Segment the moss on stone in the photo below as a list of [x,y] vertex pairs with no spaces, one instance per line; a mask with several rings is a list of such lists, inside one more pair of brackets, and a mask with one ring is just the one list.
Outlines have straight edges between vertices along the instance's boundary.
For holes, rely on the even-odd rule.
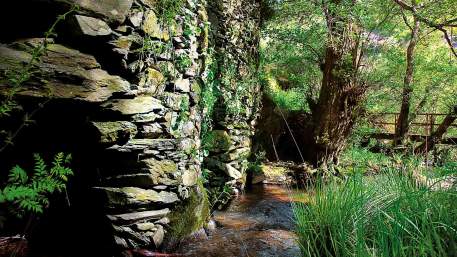
[[216,152],[227,151],[232,145],[232,140],[227,131],[219,130],[214,130],[208,133],[207,133],[203,139],[203,147],[206,149],[210,151]]
[[210,214],[210,209],[208,197],[206,190],[203,185],[203,181],[199,178],[197,185],[190,190],[190,195],[188,199],[184,201],[182,205],[172,212],[171,216],[169,217],[171,222],[171,230],[168,239],[172,244],[196,231],[200,229],[205,225],[209,218]]

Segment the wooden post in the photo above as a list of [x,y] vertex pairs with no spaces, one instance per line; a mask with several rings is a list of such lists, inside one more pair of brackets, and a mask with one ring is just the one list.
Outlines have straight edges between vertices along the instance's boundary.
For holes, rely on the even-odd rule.
[[433,113],[431,116],[430,127],[430,131],[429,135],[431,135],[434,131],[434,127],[436,119],[436,117]]
[[430,114],[426,113],[428,114],[425,114],[426,119],[424,128],[424,135],[430,135]]

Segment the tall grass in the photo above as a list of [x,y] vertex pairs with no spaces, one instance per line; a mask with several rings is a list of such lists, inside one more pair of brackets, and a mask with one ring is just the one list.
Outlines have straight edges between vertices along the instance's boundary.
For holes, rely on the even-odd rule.
[[457,256],[457,192],[455,188],[438,190],[432,190],[424,186],[417,185],[410,178],[392,173],[385,173],[373,177],[353,176],[343,183],[336,182],[317,186],[314,199],[311,204],[295,204],[294,209],[298,234],[303,256],[377,256],[381,257],[442,256]]

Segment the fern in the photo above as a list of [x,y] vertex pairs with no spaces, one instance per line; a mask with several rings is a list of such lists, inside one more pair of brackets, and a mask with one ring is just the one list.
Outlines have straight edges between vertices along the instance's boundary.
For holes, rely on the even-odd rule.
[[72,169],[66,166],[71,162],[71,155],[62,153],[58,153],[54,158],[51,168],[48,168],[43,158],[38,154],[33,155],[35,163],[32,176],[29,176],[26,171],[17,165],[12,168],[9,173],[7,185],[3,189],[0,189],[0,204],[7,204],[10,212],[19,217],[27,213],[41,214],[49,204],[49,196],[55,192],[61,192],[66,189],[66,184],[69,178],[73,173]]
[[11,169],[8,180],[8,183],[13,184],[24,184],[28,181],[28,177],[27,173],[19,166],[17,165]]

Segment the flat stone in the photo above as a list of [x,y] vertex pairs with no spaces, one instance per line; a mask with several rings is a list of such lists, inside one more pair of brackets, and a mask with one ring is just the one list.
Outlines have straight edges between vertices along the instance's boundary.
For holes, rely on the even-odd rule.
[[[47,52],[36,65],[37,72],[34,72],[34,76],[27,82],[21,85],[18,95],[26,97],[37,98],[51,98],[82,101],[93,103],[105,102],[115,94],[130,94],[130,84],[125,80],[118,76],[112,76],[102,69],[93,56],[85,54],[73,49],[57,44],[49,44]],[[0,81],[7,70],[17,69],[18,65],[30,62],[29,55],[23,52],[1,45],[0,46]],[[0,84],[0,92],[7,89],[5,86]],[[27,47],[28,42],[21,45]]]
[[144,113],[148,113],[153,111],[165,109],[160,102],[160,101],[150,96],[139,96],[133,99],[119,99],[111,100],[103,105],[102,107],[121,113],[123,115],[132,115]]
[[242,178],[242,172],[235,168],[230,164],[222,162],[213,158],[206,158],[205,160],[205,164],[210,168],[216,168],[225,172],[226,174],[227,175],[235,180]]
[[143,246],[147,246],[151,244],[151,240],[148,236],[143,234],[143,233],[135,231],[129,227],[123,226],[117,226],[113,225],[114,230],[119,234],[122,234],[123,237],[128,239],[133,241],[137,245]]
[[198,175],[195,169],[187,169],[189,170],[185,170],[182,176],[182,184],[185,186],[192,186],[196,184],[197,183]]
[[231,151],[227,153],[221,154],[219,157],[219,159],[223,160],[228,162],[241,159],[245,159],[249,157],[251,150],[252,149],[245,147],[241,147],[243,148],[238,148]]
[[158,220],[166,216],[171,212],[168,208],[164,208],[166,209],[148,211],[138,212],[127,213],[123,214],[111,215],[107,215],[108,218],[113,222],[117,222],[125,224],[134,224],[134,223],[146,221],[151,220]]
[[135,12],[131,15],[130,15],[129,19],[132,25],[136,27],[139,27],[141,24],[143,20],[144,14],[144,12],[140,11],[136,11],[138,12]]
[[122,249],[128,249],[128,245],[127,243],[125,239],[124,241],[124,239],[117,236],[114,236],[114,240],[116,245]]
[[151,173],[152,174],[162,174],[173,173],[177,171],[178,167],[176,163],[170,160],[157,160],[152,158],[150,159],[145,159],[140,162],[144,163],[147,168]]
[[108,24],[102,20],[96,18],[85,16],[79,15],[75,15],[75,20],[79,31],[82,35],[93,36],[105,36],[109,35],[113,32],[112,31]]
[[137,114],[133,116],[132,115],[131,121],[137,123],[148,123],[153,122],[160,118],[161,118],[161,116],[152,112],[148,113],[142,114]]
[[176,90],[182,92],[190,92],[190,83],[189,79],[178,79],[174,81],[175,88]]
[[166,225],[170,223],[170,219],[167,217],[165,217],[161,219],[156,221],[155,223],[158,224]]
[[153,124],[145,125],[141,126],[139,132],[142,138],[156,138],[163,134],[164,132],[160,124],[156,123],[151,123]]
[[168,204],[180,201],[176,193],[164,191],[158,192],[154,190],[149,189],[145,189],[134,187],[111,188],[109,187],[99,187],[94,189],[100,190],[105,193],[107,197],[108,206],[140,205],[145,205],[153,203],[159,203]]
[[80,6],[82,13],[96,14],[94,15],[99,16],[109,19],[111,21],[115,21],[119,23],[123,22],[132,5],[133,0],[105,0],[101,1],[87,0],[58,0],[56,1],[65,2],[70,4],[74,4]]
[[165,232],[162,226],[159,225],[157,226],[157,230],[154,234],[152,238],[154,243],[157,248],[161,246],[163,242],[165,234]]
[[156,231],[157,229],[154,223],[150,222],[145,222],[147,223],[139,223],[135,224],[135,226],[138,230],[143,231]]
[[182,102],[189,102],[189,96],[183,94],[179,94],[168,92],[166,92],[163,96],[162,98],[164,102],[164,105],[168,107],[173,109],[175,111],[180,111],[182,104]]
[[174,186],[178,184],[177,180],[171,178],[165,174],[149,173],[145,174],[141,173],[142,174],[132,174],[120,175],[112,177],[107,178],[106,182],[108,186],[119,187],[124,187],[131,186],[145,188],[150,188],[158,190],[163,190],[167,189],[167,186]]
[[144,152],[148,150],[157,150],[161,151],[168,150],[172,150],[176,149],[176,141],[172,139],[133,139],[125,144],[121,145],[114,145],[108,149],[120,152]]
[[117,121],[115,122],[92,122],[93,126],[97,129],[98,134],[99,142],[103,144],[113,144],[121,142],[126,142],[134,137],[137,133],[137,127],[133,123],[125,121]]
[[238,179],[242,178],[242,172],[238,170],[229,164],[225,164],[223,169],[229,177],[230,177],[237,180]]

